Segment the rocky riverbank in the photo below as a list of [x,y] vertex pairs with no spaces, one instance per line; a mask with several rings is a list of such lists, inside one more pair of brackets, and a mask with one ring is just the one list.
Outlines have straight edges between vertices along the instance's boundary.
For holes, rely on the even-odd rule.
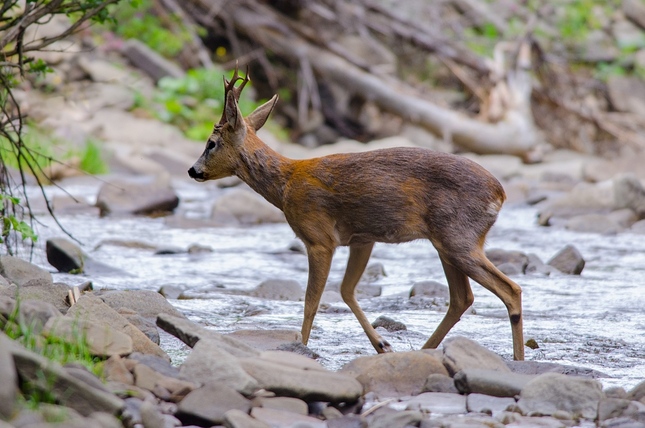
[[[448,427],[533,426],[565,427],[576,426],[639,427],[645,422],[645,382],[627,391],[621,387],[604,389],[596,379],[601,373],[570,366],[535,362],[508,362],[469,339],[458,336],[446,341],[440,349],[358,357],[336,372],[327,370],[308,356],[313,353],[298,341],[298,332],[284,332],[278,344],[272,331],[258,331],[243,335],[222,335],[191,322],[157,293],[145,291],[85,291],[73,305],[69,304],[70,285],[53,282],[50,272],[19,259],[5,255],[0,258],[0,316],[31,326],[32,334],[75,340],[74,331],[82,331],[92,355],[104,360],[102,379],[78,365],[53,363],[0,333],[0,413],[7,427],[136,427],[222,426],[239,428],[268,427]],[[173,367],[167,354],[159,346],[159,328],[172,334],[192,349],[183,363]],[[44,389],[55,397],[56,403],[31,408],[18,398],[27,386]]]

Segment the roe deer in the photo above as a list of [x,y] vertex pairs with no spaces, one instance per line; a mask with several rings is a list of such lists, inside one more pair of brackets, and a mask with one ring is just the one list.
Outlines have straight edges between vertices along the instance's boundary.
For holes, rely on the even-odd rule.
[[449,307],[445,316],[422,348],[436,348],[474,300],[469,283],[470,277],[500,298],[508,310],[512,331],[514,360],[524,360],[522,320],[521,288],[496,268],[487,258],[483,249],[485,238],[505,200],[505,193],[497,179],[476,163],[460,156],[435,152],[420,148],[395,148],[348,154],[337,154],[306,160],[292,160],[277,153],[259,139],[255,133],[263,126],[277,101],[277,95],[244,118],[238,107],[239,96],[249,79],[239,77],[237,67],[231,81],[225,80],[225,107],[220,120],[209,138],[204,152],[187,173],[199,182],[235,175],[283,212],[291,228],[306,246],[309,266],[302,330],[302,343],[307,344],[336,246],[349,246],[349,259],[340,290],[343,299],[355,315],[377,352],[392,352],[391,346],[373,328],[356,300],[354,290],[366,266],[375,242],[398,243],[424,238],[429,239],[438,252],[449,286]]

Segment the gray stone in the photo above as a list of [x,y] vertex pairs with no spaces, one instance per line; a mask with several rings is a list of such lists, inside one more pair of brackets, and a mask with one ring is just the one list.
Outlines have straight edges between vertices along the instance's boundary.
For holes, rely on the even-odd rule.
[[18,287],[13,285],[4,289],[0,289],[0,295],[2,295],[14,298],[18,297],[19,301],[33,300],[46,302],[52,305],[63,314],[67,312],[69,305],[66,300],[70,289],[69,285],[58,283],[53,283],[45,279],[32,279]]
[[546,264],[534,253],[529,253],[531,254],[527,254],[528,260],[528,264],[525,271],[526,274],[536,274],[548,276],[556,269]]
[[123,400],[103,390],[95,388],[83,381],[71,375],[57,363],[28,350],[14,343],[10,343],[7,347],[12,355],[18,373],[21,378],[32,383],[37,388],[48,391],[56,397],[57,402],[75,410],[86,417],[95,412],[100,411],[112,414],[118,414],[124,406]]
[[510,370],[504,361],[500,356],[485,348],[473,341],[464,337],[456,337],[444,341],[443,352],[443,363],[450,374],[454,374],[462,370],[472,368],[498,371],[504,373],[510,372]]
[[579,275],[585,267],[585,260],[577,249],[572,245],[567,245],[552,257],[547,263],[549,265],[557,269],[562,273],[574,275]]
[[406,409],[411,410],[419,410],[432,413],[443,414],[462,414],[467,413],[466,402],[466,397],[462,395],[445,393],[431,392],[426,392],[414,397],[407,402]]
[[113,180],[111,183],[103,185],[100,189],[97,197],[96,206],[101,210],[101,216],[114,215],[147,215],[162,212],[172,212],[179,205],[179,199],[175,191],[167,184],[153,180],[144,181],[140,180],[133,181]]
[[260,353],[259,357],[264,360],[287,365],[290,367],[305,370],[321,371],[327,373],[328,371],[318,362],[308,357],[298,354],[290,352],[278,350],[268,350]]
[[435,356],[433,352],[422,351],[388,353],[357,358],[347,364],[340,371],[355,378],[362,384],[365,392],[373,392],[382,397],[414,395],[422,392],[427,378],[432,374],[449,375],[440,359]]
[[490,249],[485,252],[487,257],[498,269],[501,265],[506,264],[517,266],[518,273],[524,273],[529,261],[527,255],[522,252],[518,251],[512,251],[501,249]]
[[303,415],[308,415],[309,412],[307,403],[299,399],[291,397],[258,397],[253,400],[252,405],[256,407],[273,408],[271,409],[281,410]]
[[598,407],[598,420],[603,421],[610,419],[624,417],[635,419],[642,419],[642,422],[645,422],[645,404],[638,401],[634,401],[626,399],[608,398],[600,400]]
[[618,223],[611,219],[608,215],[592,213],[571,217],[565,224],[565,228],[576,232],[593,233],[603,234],[606,235],[615,234],[619,232],[623,229]]
[[417,426],[423,418],[423,414],[418,410],[405,410],[384,415],[378,415],[371,420],[369,424],[369,428],[402,428],[412,426]]
[[298,282],[294,280],[269,279],[262,282],[255,288],[249,292],[250,296],[272,300],[278,300],[299,301],[303,299],[304,295],[304,291]]
[[536,377],[535,375],[529,375],[514,373],[501,373],[495,370],[490,370],[467,368],[455,374],[454,379],[455,386],[461,393],[466,394],[477,393],[500,397],[514,397],[519,394],[524,386]]
[[642,381],[636,385],[630,390],[629,390],[626,398],[630,399],[631,400],[638,401],[642,400],[645,396],[645,381]]
[[113,381],[122,383],[128,385],[134,385],[134,378],[132,374],[128,369],[125,364],[123,359],[117,355],[113,355],[105,361],[103,368],[103,372],[106,381]]
[[433,373],[427,377],[423,387],[422,392],[432,392],[455,393],[459,393],[455,385],[453,378],[447,375],[437,373]]
[[46,337],[56,337],[71,342],[77,342],[80,340],[85,340],[89,351],[92,355],[104,357],[109,357],[113,355],[127,355],[132,352],[133,346],[131,337],[107,325],[95,323],[85,320],[78,320],[66,317],[60,317],[56,318],[51,318],[44,327],[42,334]]
[[252,417],[247,413],[237,409],[233,409],[228,411],[224,414],[224,426],[227,428],[271,428],[271,426],[259,420]]
[[614,188],[615,206],[617,208],[631,208],[639,219],[645,219],[645,188],[639,179],[632,173],[627,174],[622,174],[614,178],[613,183]]
[[411,298],[415,296],[421,296],[433,298],[438,298],[449,299],[449,291],[448,287],[444,284],[434,281],[423,281],[414,283],[410,291],[409,296]]
[[[352,403],[358,400],[362,392],[362,386],[357,380],[345,374],[317,370],[303,369],[297,365],[291,366],[287,358],[281,363],[259,358],[241,358],[240,363],[245,371],[258,381],[259,387],[283,396],[295,397],[307,401],[347,402]],[[304,358],[294,354],[294,358]]]
[[0,419],[10,419],[16,410],[17,400],[19,391],[18,386],[18,380],[14,363],[9,347],[10,338],[0,331]]
[[224,385],[210,383],[189,393],[178,405],[178,411],[175,416],[185,425],[195,425],[206,426],[222,424],[225,422],[225,415],[229,410],[236,409],[248,413],[251,407],[250,402],[235,390]]
[[610,100],[614,108],[619,111],[635,113],[641,115],[645,115],[645,82],[636,77],[613,75],[608,78],[607,84],[608,92]]
[[508,406],[514,406],[516,402],[514,398],[508,397],[500,397],[474,393],[467,395],[467,408],[469,412],[484,413],[494,415],[496,415],[507,410]]
[[319,419],[282,410],[258,407],[251,408],[251,416],[255,419],[262,422],[267,425],[273,427],[287,427],[326,428],[327,426],[326,422]]
[[606,420],[602,422],[599,426],[603,428],[645,428],[645,422],[638,421],[631,418],[625,417],[621,417],[619,418],[615,418]]
[[634,224],[635,222],[639,220],[635,212],[630,208],[623,208],[613,211],[608,214],[608,218],[614,222],[622,228],[628,228]]
[[47,259],[49,263],[61,272],[69,272],[84,273],[88,275],[109,275],[124,274],[126,273],[116,268],[108,266],[93,259],[83,252],[79,246],[65,238],[52,238],[47,240],[46,245],[46,249]]
[[159,408],[152,403],[148,401],[144,401],[141,406],[140,409],[141,418],[144,428],[165,428],[166,425],[164,415],[161,413]]
[[184,287],[175,285],[165,285],[160,288],[158,292],[167,299],[179,299],[183,296],[183,292],[185,291]]
[[155,320],[159,314],[167,314],[176,317],[185,317],[182,313],[175,308],[159,293],[149,290],[127,290],[125,291],[112,291],[101,293],[94,293],[99,297],[108,305],[117,311],[123,308],[127,308],[148,319]]
[[593,378],[606,378],[611,376],[595,370],[582,367],[545,362],[533,361],[506,361],[507,365],[511,370],[514,373],[530,375],[537,375],[547,373],[558,373],[573,376]]
[[622,0],[622,10],[626,17],[643,29],[645,29],[645,5],[639,0]]
[[45,270],[35,265],[16,257],[6,255],[4,256],[0,256],[0,275],[7,279],[10,282],[20,286],[32,280],[42,280],[50,284],[53,282],[51,274]]
[[170,360],[168,356],[158,345],[153,342],[139,329],[132,324],[124,317],[105,303],[100,298],[87,295],[83,295],[78,299],[77,303],[69,309],[67,316],[79,321],[89,321],[110,327],[129,336],[132,341],[132,350],[146,354],[152,354]]
[[522,265],[517,263],[508,262],[504,262],[496,266],[501,272],[508,276],[520,275],[524,273]]
[[225,194],[215,201],[212,208],[211,218],[224,224],[233,225],[240,224],[247,225],[267,223],[281,223],[286,221],[283,213],[260,196],[254,193],[249,190],[236,188]]
[[534,412],[544,415],[551,415],[558,411],[566,411],[579,418],[596,419],[599,401],[604,398],[601,384],[595,380],[553,373],[547,373],[537,377],[531,381],[522,389],[518,405],[524,414]]
[[638,234],[645,234],[645,220],[640,220],[632,225],[629,230],[631,233]]
[[58,308],[48,302],[35,300],[21,300],[19,306],[19,315],[20,323],[30,328],[35,333],[40,333],[47,322],[50,318],[62,316]]
[[127,320],[131,324],[139,330],[150,340],[157,345],[161,344],[160,343],[160,338],[159,331],[153,319],[149,318],[145,318],[138,314],[134,311],[130,309],[126,308],[120,308],[117,312]]
[[311,359],[316,359],[320,358],[320,355],[303,344],[300,336],[300,339],[296,341],[290,342],[286,342],[274,348],[274,350],[281,351],[285,351],[301,355]]
[[164,77],[182,78],[186,73],[178,66],[174,63],[168,60],[137,39],[128,39],[122,47],[121,52],[134,66],[149,75],[153,80],[157,81]]
[[116,65],[106,59],[104,59],[87,55],[80,55],[78,58],[78,66],[87,73],[94,82],[119,83],[126,81],[133,79],[132,78],[129,72],[116,66]]
[[349,414],[338,418],[332,419],[327,420],[327,428],[368,428],[368,424],[366,420],[363,416],[359,415],[355,415]]
[[[645,44],[645,33],[636,25],[628,20],[622,19],[614,19],[611,26],[611,31],[617,46],[626,49],[633,49],[634,47],[638,47],[642,48]],[[609,77],[618,77],[620,73],[617,73]],[[645,103],[641,106],[645,109]],[[628,110],[637,113],[639,111]]]
[[238,359],[224,350],[220,346],[220,341],[207,339],[199,340],[180,369],[180,372],[186,379],[199,384],[209,383],[225,385],[245,395],[249,395],[259,388],[258,382],[243,369]]
[[389,332],[402,331],[407,329],[406,325],[403,323],[395,320],[387,316],[381,315],[372,323],[372,327],[376,328],[381,327],[385,329]]
[[234,338],[260,351],[277,349],[286,345],[296,342],[302,343],[302,336],[300,332],[296,330],[279,329],[261,330],[237,330],[226,335],[226,336]]
[[164,358],[149,354],[143,354],[138,352],[134,352],[128,356],[128,360],[132,360],[145,365],[151,368],[157,372],[166,376],[180,379],[181,377],[179,368],[174,366],[165,358]]
[[181,340],[188,346],[193,347],[202,339],[210,339],[219,341],[219,348],[236,357],[248,357],[260,355],[258,351],[241,341],[231,337],[224,335],[218,333],[200,326],[185,318],[181,318],[161,313],[157,319],[157,325],[165,331]]

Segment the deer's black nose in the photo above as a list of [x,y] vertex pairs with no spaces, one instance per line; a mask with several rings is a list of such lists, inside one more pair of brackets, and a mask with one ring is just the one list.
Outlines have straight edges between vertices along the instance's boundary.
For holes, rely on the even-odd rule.
[[192,167],[188,170],[188,174],[191,178],[196,179],[204,179],[203,172],[197,172],[194,167]]

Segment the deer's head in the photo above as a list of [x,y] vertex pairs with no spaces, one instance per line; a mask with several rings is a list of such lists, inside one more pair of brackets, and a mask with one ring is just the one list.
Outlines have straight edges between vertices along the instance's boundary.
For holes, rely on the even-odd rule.
[[[190,177],[200,182],[234,175],[240,158],[240,153],[250,132],[254,133],[264,125],[277,101],[277,95],[273,96],[268,102],[260,106],[244,119],[238,105],[239,98],[244,86],[249,82],[248,69],[245,78],[239,77],[237,65],[231,81],[224,79],[225,91],[225,104],[221,119],[215,126],[213,131],[207,141],[205,150],[200,157],[188,171]],[[241,79],[242,83],[236,87],[236,83]]]

